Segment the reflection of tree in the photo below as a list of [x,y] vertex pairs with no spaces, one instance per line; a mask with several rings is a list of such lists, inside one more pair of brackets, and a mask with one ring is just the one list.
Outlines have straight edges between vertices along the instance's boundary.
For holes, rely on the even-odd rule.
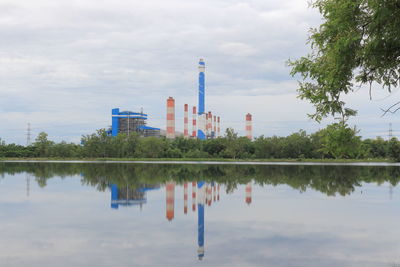
[[97,163],[93,164],[71,163],[0,163],[0,175],[27,172],[33,176],[41,187],[46,186],[47,180],[55,176],[63,178],[73,175],[80,175],[82,184],[94,187],[100,191],[106,190],[111,183],[123,187],[137,188],[144,185],[155,185],[164,183],[171,180],[180,183],[196,180],[209,182],[213,181],[224,184],[228,193],[233,192],[239,184],[245,184],[252,180],[258,185],[287,185],[302,192],[311,189],[316,190],[329,196],[340,195],[344,196],[350,194],[364,183],[375,183],[380,184],[387,182],[394,186],[400,182],[400,167],[373,167],[351,166],[306,166],[302,165],[296,166],[281,166],[277,165],[265,166],[256,165],[250,166],[246,165],[193,165],[171,164],[141,164]]

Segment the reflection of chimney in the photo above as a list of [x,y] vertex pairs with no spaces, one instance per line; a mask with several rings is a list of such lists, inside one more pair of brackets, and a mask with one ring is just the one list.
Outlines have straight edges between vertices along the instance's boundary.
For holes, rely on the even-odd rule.
[[216,186],[213,182],[213,200],[215,203],[216,199]]
[[174,217],[174,200],[175,188],[175,184],[172,182],[170,182],[166,184],[166,217],[170,222]]
[[219,202],[220,198],[220,186],[218,183],[217,190],[218,193],[217,194],[217,199]]
[[201,260],[203,259],[205,250],[204,247],[204,226],[205,228],[204,221],[204,210],[206,194],[206,188],[205,182],[201,181],[199,182],[198,183],[198,252],[198,259]]
[[208,206],[211,206],[212,194],[212,189],[211,185],[209,186],[207,186],[207,195],[206,199],[207,197],[207,202]]
[[252,186],[250,181],[249,183],[247,183],[245,191],[246,191],[246,198],[245,200],[248,205],[250,205],[252,201]]
[[187,214],[188,206],[187,208],[188,204],[188,183],[184,183],[184,214]]
[[196,188],[197,184],[196,182],[192,182],[192,211],[195,211],[196,209]]

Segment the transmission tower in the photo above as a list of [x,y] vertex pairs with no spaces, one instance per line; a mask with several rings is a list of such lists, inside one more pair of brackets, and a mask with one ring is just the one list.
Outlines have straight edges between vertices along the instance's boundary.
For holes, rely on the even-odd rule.
[[27,135],[26,133],[27,137],[27,141],[26,145],[29,146],[31,143],[31,127],[30,123],[28,123],[27,128]]
[[393,136],[392,123],[389,123],[389,133],[388,134],[389,140],[391,140]]

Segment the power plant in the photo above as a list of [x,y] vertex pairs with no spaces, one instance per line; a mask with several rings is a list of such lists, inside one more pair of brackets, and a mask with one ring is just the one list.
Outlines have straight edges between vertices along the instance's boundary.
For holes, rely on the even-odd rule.
[[[197,138],[202,140],[215,138],[220,136],[220,117],[213,115],[211,111],[206,112],[205,103],[205,63],[203,59],[200,58],[198,68],[199,73],[198,82],[198,107],[194,106],[192,108],[192,133],[189,137],[189,105],[184,103],[184,122],[183,120],[184,127],[183,136],[186,138]],[[167,138],[176,138],[175,127],[175,101],[173,97],[169,97],[167,100]]]
[[124,111],[120,112],[119,108],[113,108],[112,111],[112,123],[111,130],[108,131],[111,136],[117,136],[120,132],[128,135],[135,132],[139,134],[140,136],[145,137],[153,136],[157,137],[160,136],[160,130],[161,129],[147,126],[146,123],[148,115],[142,112]]
[[[192,130],[190,135],[189,132],[189,104],[184,104],[183,107],[184,116],[183,125],[183,133],[184,138],[197,138],[203,140],[216,138],[221,136],[221,120],[220,116],[217,116],[211,111],[206,112],[205,99],[206,101],[205,80],[205,61],[200,58],[198,65],[198,106],[192,105]],[[129,134],[134,132],[143,137],[158,137],[164,135],[160,128],[151,127],[146,125],[148,115],[141,112],[124,111],[120,112],[119,108],[114,108],[112,111],[112,124],[111,129],[107,132],[112,136],[116,136],[120,133]],[[175,99],[170,96],[166,102],[166,127],[165,136],[169,139],[173,139],[181,134],[176,132]],[[246,116],[246,124],[245,129],[247,138],[252,139],[252,115],[248,113]]]

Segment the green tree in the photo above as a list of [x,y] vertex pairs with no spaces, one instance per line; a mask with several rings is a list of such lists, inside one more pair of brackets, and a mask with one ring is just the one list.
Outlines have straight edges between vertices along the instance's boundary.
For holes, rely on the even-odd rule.
[[364,153],[360,136],[357,136],[357,131],[355,128],[351,128],[344,122],[340,122],[329,125],[324,129],[320,130],[315,134],[320,136],[321,146],[320,151],[326,155],[335,158],[358,158],[365,154]]
[[369,155],[372,158],[384,158],[388,157],[388,142],[386,141],[381,137],[377,137],[376,139],[367,139],[363,141],[364,146],[365,145]]
[[44,132],[40,132],[35,140],[35,143],[33,144],[35,148],[37,156],[42,157],[46,157],[50,156],[50,150],[52,145],[53,147],[54,143],[54,142],[48,140],[48,134]]
[[309,40],[312,50],[310,54],[295,61],[289,61],[292,75],[300,74],[303,79],[298,90],[300,98],[309,100],[315,107],[315,113],[310,116],[318,121],[330,114],[332,115],[339,114],[344,117],[355,115],[356,111],[346,107],[341,96],[354,90],[354,80],[361,85],[366,84],[370,85],[375,82],[391,91],[391,88],[399,85],[400,71],[400,1],[396,0],[317,0],[312,2],[312,7],[318,8],[323,18],[323,22],[318,29],[313,29]]
[[249,158],[253,156],[254,152],[254,145],[251,140],[246,137],[238,137],[238,134],[231,128],[227,128],[226,131],[224,140],[225,144],[225,148],[223,152],[221,152],[222,156],[235,159],[240,158]]
[[[159,158],[164,157],[165,153],[168,148],[167,140],[162,138],[151,137],[147,137],[145,138],[141,138],[140,137],[137,151],[137,155],[138,157],[151,158]],[[175,149],[174,153],[177,152]]]
[[389,142],[389,151],[388,151],[390,158],[398,162],[400,162],[400,142],[396,139],[398,138],[392,138]]

